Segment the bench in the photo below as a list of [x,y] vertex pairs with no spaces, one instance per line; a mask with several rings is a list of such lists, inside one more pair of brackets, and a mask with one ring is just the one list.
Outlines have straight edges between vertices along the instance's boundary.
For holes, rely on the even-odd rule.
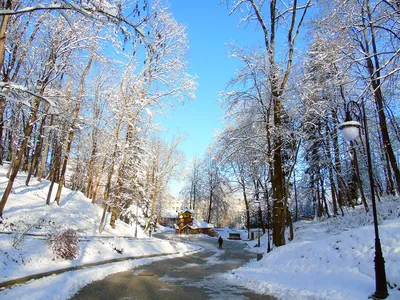
[[229,233],[228,239],[233,240],[241,240],[241,238],[240,233]]

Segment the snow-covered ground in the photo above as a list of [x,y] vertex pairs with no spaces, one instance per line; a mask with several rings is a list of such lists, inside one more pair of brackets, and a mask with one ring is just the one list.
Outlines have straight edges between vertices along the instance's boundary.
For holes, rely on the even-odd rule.
[[[101,208],[93,204],[80,193],[64,189],[60,206],[53,203],[49,207],[45,203],[49,183],[44,180],[40,183],[33,178],[29,187],[25,187],[24,181],[25,177],[22,173],[16,181],[4,213],[5,223],[0,225],[0,232],[20,232],[16,234],[0,234],[0,282],[48,271],[121,257],[180,252],[166,257],[137,259],[78,270],[34,280],[22,285],[0,291],[0,299],[68,299],[81,288],[95,280],[99,280],[113,273],[129,270],[156,260],[184,255],[185,251],[197,251],[201,249],[190,243],[184,243],[186,238],[177,238],[172,241],[166,241],[148,237],[139,229],[137,239],[132,238],[135,228],[118,221],[115,231],[108,224],[100,235],[98,227],[102,212]],[[371,212],[367,213],[360,206],[353,210],[346,211],[345,216],[316,221],[303,221],[295,223],[295,239],[283,247],[275,248],[260,261],[254,261],[230,273],[225,274],[225,279],[259,293],[271,294],[281,299],[344,299],[349,300],[366,299],[375,291],[374,258],[374,235]],[[380,224],[379,228],[385,261],[387,279],[391,286],[389,300],[400,299],[400,198],[387,199],[378,205]],[[77,229],[85,240],[79,243],[79,258],[69,261],[55,258],[45,241],[44,236],[21,236],[23,232],[44,235],[57,229],[71,227]],[[261,249],[253,247],[258,241],[246,241],[252,251],[266,250],[266,237],[261,237]],[[218,231],[225,239],[231,231],[239,232],[245,240],[247,231],[224,228]],[[0,193],[4,189],[7,182],[5,176],[6,170],[0,166]],[[121,255],[117,250],[123,250]]]
[[[239,269],[226,275],[226,279],[259,293],[271,294],[281,299],[321,299],[331,300],[366,299],[375,292],[374,249],[374,233],[372,217],[372,210],[367,214],[361,206],[353,210],[346,211],[344,217],[329,218],[319,221],[301,221],[295,223],[295,239],[285,246],[274,249],[259,261],[253,261]],[[378,204],[379,231],[385,263],[387,280],[392,288],[388,288],[389,300],[400,299],[400,198],[394,198]],[[265,252],[266,246],[266,237],[261,237],[261,247]]]
[[[99,206],[95,205],[81,193],[63,189],[60,206],[53,202],[49,207],[45,204],[49,183],[46,179],[39,183],[33,178],[29,186],[25,186],[25,176],[22,172],[17,178],[3,214],[4,221],[0,226],[0,283],[34,274],[46,272],[96,262],[125,257],[137,257],[149,255],[175,253],[168,256],[138,259],[99,266],[77,271],[70,271],[62,274],[31,281],[23,285],[0,291],[0,299],[68,299],[81,288],[95,280],[101,279],[113,273],[127,270],[162,259],[181,256],[192,251],[197,251],[201,248],[179,241],[168,241],[155,238],[149,238],[138,226],[138,238],[134,238],[135,226],[130,226],[118,220],[116,229],[112,229],[108,224],[110,215],[106,218],[106,225],[101,234],[97,231],[103,211]],[[46,234],[67,228],[77,229],[82,240],[79,244],[79,256],[73,260],[57,259],[53,254],[46,241]],[[7,183],[6,168],[0,166],[0,193],[2,193]],[[53,191],[53,198],[57,188],[55,184]]]

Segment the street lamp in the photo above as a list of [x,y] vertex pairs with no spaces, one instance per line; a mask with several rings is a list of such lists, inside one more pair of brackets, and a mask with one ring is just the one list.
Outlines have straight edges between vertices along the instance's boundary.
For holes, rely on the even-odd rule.
[[343,136],[347,141],[351,141],[357,138],[361,125],[358,121],[353,121],[350,114],[352,105],[354,107],[359,111],[363,121],[366,144],[366,150],[368,165],[368,170],[370,185],[371,198],[373,211],[373,215],[375,238],[375,256],[374,260],[375,266],[375,278],[376,290],[374,294],[368,297],[374,299],[385,299],[389,295],[387,288],[386,281],[385,262],[383,257],[381,245],[379,236],[377,214],[375,196],[375,189],[372,168],[372,163],[369,140],[368,133],[367,122],[365,112],[364,101],[361,102],[361,107],[356,101],[349,101],[346,106],[346,115],[345,122],[341,123],[338,127],[342,132]]

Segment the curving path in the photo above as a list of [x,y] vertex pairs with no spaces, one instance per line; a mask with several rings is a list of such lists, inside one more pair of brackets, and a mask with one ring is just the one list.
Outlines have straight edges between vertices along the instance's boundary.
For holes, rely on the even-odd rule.
[[204,247],[205,251],[188,256],[160,261],[137,268],[137,269],[112,275],[100,281],[96,281],[84,288],[71,299],[78,300],[105,299],[128,300],[132,299],[145,300],[163,300],[188,299],[192,300],[203,299],[225,299],[234,300],[238,299],[271,300],[276,299],[270,296],[256,294],[238,286],[231,286],[223,279],[223,273],[237,268],[250,260],[255,258],[256,254],[246,251],[244,243],[224,240],[224,250],[217,249],[217,238],[190,236],[188,242],[196,243]]

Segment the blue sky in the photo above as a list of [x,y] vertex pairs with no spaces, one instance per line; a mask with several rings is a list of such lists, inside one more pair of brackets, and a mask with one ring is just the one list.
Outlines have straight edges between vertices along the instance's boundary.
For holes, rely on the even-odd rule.
[[[169,118],[161,120],[161,125],[171,133],[179,132],[186,135],[186,140],[179,149],[184,152],[188,162],[195,156],[201,158],[212,141],[216,129],[222,129],[222,120],[223,112],[218,102],[218,94],[223,91],[229,79],[233,77],[235,71],[239,66],[237,61],[228,58],[227,52],[228,48],[227,44],[234,40],[241,44],[253,45],[256,36],[260,37],[260,34],[255,33],[253,27],[238,26],[238,17],[234,15],[230,16],[225,4],[219,5],[221,0],[205,0],[201,1],[185,0],[170,0],[171,10],[176,20],[187,27],[189,42],[189,49],[187,59],[189,63],[189,74],[197,76],[198,86],[195,100],[176,107],[174,111],[168,113]],[[175,182],[172,186],[174,196],[176,196],[179,188]]]

